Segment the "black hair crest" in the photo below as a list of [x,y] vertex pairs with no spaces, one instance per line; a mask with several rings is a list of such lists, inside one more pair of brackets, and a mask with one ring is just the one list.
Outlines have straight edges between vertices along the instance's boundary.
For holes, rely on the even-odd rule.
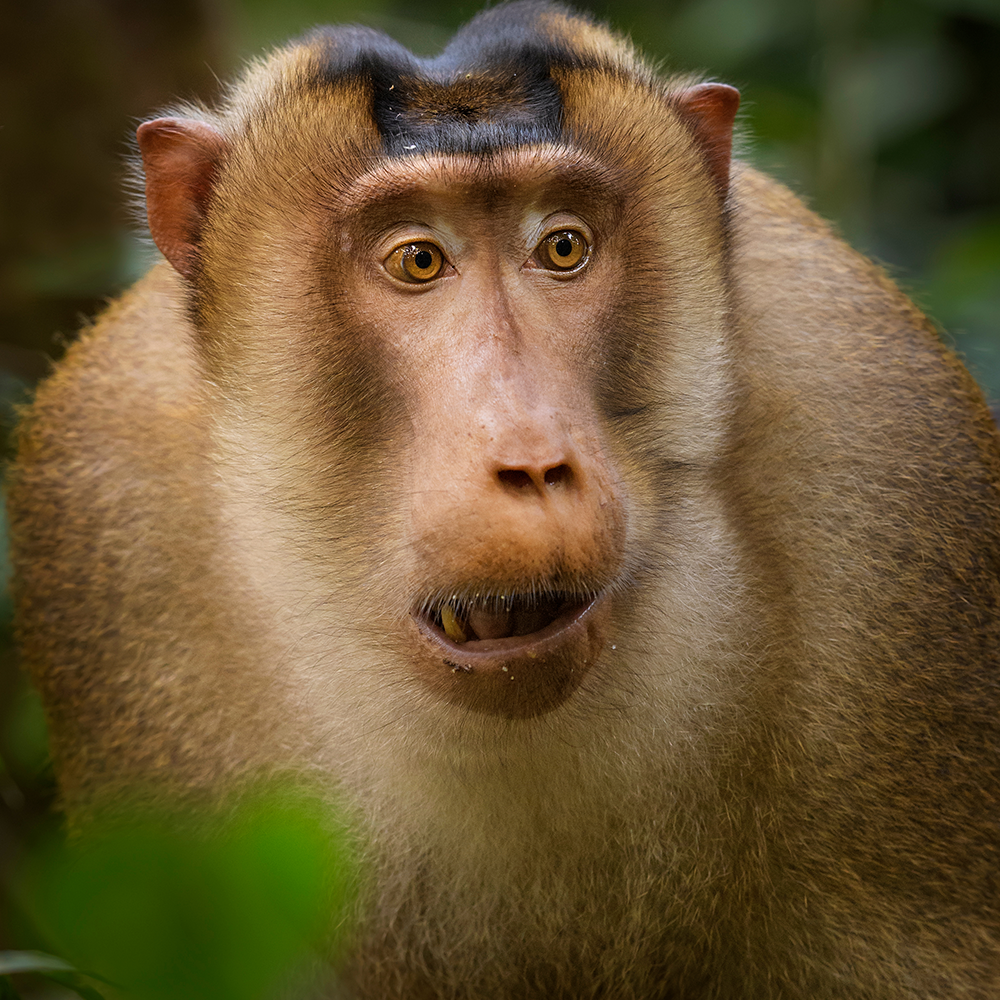
[[[382,32],[355,26],[316,29],[307,41],[325,43],[328,53],[316,85],[331,85],[352,77],[367,82],[371,89],[372,115],[382,137],[383,155],[397,157],[432,151],[454,154],[480,154],[560,140],[562,129],[562,99],[552,73],[554,67],[581,68],[590,64],[559,40],[554,40],[541,30],[538,18],[546,12],[572,13],[558,5],[523,0],[487,9],[457,33],[439,57],[420,59]],[[572,12],[573,20],[587,20]]]

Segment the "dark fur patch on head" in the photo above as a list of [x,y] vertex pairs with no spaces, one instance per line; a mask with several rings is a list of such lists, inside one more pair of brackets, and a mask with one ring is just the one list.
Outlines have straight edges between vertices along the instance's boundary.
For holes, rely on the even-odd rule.
[[[384,34],[364,28],[320,29],[308,39],[324,46],[328,52],[317,83],[330,84],[351,76],[367,81],[371,88],[373,117],[381,133],[384,154],[393,157],[417,152],[480,153],[560,139],[562,106],[559,90],[551,75],[554,67],[581,67],[592,63],[543,26],[542,16],[570,12],[557,5],[526,0],[488,9],[458,32],[441,55],[433,59],[419,59]],[[590,25],[589,21],[573,13],[573,20]]]

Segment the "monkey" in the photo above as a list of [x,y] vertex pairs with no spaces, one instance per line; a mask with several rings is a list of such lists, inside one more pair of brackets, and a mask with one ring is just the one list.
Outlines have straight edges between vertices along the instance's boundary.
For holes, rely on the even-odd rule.
[[182,105],[138,127],[149,231],[164,259],[80,335],[24,414],[9,500],[20,646],[45,703],[64,810],[77,827],[139,785],[154,796],[214,794],[258,773],[314,775],[352,803],[368,844],[360,923],[335,994],[359,998],[687,1000],[994,997],[1000,994],[1000,614],[1000,445],[978,388],[932,325],[878,267],[853,250],[788,190],[732,155],[739,92],[705,78],[660,76],[612,29],[559,5],[522,0],[481,11],[436,58],[420,59],[372,28],[322,28],[250,65],[217,106]]

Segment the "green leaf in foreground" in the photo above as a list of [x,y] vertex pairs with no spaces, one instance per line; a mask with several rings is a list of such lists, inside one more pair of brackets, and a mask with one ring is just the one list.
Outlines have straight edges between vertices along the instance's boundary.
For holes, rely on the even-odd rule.
[[36,858],[24,893],[39,925],[57,951],[78,968],[95,970],[139,1000],[267,1000],[311,965],[328,960],[346,934],[358,877],[348,830],[318,799],[260,795],[219,819],[192,821],[190,815],[143,814],[74,843],[45,851]]
[[104,1000],[103,996],[95,989],[79,982],[80,974],[69,963],[55,956],[35,951],[0,951],[0,1000],[20,1000],[19,995],[7,977],[16,974],[35,974],[44,976],[64,986],[87,1000]]
[[58,957],[35,951],[0,951],[0,976],[8,976],[12,974],[23,973],[71,972],[75,971],[71,965]]

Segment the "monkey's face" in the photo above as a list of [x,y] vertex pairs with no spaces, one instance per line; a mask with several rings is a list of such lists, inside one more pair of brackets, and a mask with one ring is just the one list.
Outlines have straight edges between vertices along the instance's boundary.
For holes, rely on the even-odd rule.
[[196,322],[217,428],[223,479],[253,517],[257,556],[270,581],[284,573],[289,607],[329,592],[329,606],[353,596],[356,610],[337,619],[368,628],[372,646],[411,669],[410,681],[447,703],[505,717],[530,717],[556,709],[584,682],[615,629],[641,611],[635,594],[652,540],[692,507],[679,481],[693,472],[718,435],[722,373],[718,361],[726,294],[717,254],[701,258],[689,248],[721,241],[718,181],[705,171],[695,138],[662,97],[652,129],[637,110],[648,92],[628,80],[590,104],[586,80],[562,79],[566,140],[546,142],[527,132],[523,144],[506,138],[476,152],[450,151],[424,136],[426,107],[412,144],[388,150],[374,120],[363,114],[371,93],[355,83],[334,91],[305,91],[273,126],[226,138],[193,126],[181,156],[173,151],[184,122],[145,126],[152,227],[159,213],[176,222],[157,242],[193,285]]
[[411,588],[409,634],[413,660],[421,676],[446,698],[492,713],[534,715],[560,704],[581,680],[604,644],[610,589],[622,568],[627,503],[616,465],[606,449],[595,393],[604,341],[613,331],[617,293],[623,278],[617,199],[601,169],[564,150],[544,149],[499,155],[486,164],[471,158],[430,156],[374,167],[345,192],[342,227],[331,242],[328,294],[347,337],[379,345],[378,377],[401,406],[398,430],[407,447],[397,459],[407,465],[400,510]]

